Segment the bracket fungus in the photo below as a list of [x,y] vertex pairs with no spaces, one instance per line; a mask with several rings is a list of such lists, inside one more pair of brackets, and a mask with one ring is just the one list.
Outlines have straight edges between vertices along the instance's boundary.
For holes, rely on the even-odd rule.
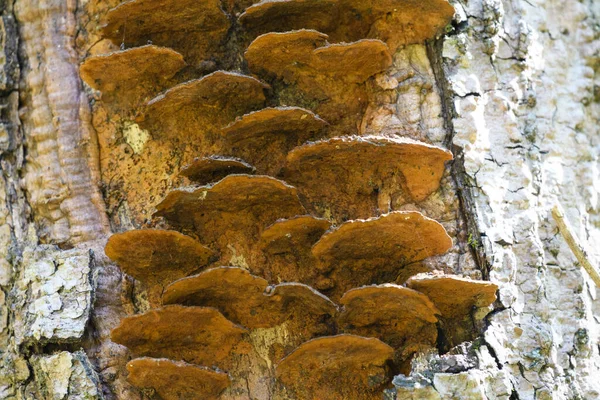
[[218,71],[200,78],[183,83],[173,87],[149,101],[143,114],[138,120],[139,125],[161,136],[172,138],[178,138],[190,143],[207,136],[215,135],[218,130],[232,121],[237,117],[249,112],[263,107],[266,99],[265,92],[269,86],[252,77],[231,72]]
[[297,284],[282,284],[270,288],[266,280],[251,274],[244,269],[233,267],[221,267],[208,270],[195,276],[182,279],[167,287],[163,296],[163,304],[179,304],[191,306],[203,306],[216,308],[224,314],[227,318],[248,328],[270,328],[281,324],[291,319],[299,320],[308,331],[313,328],[309,322],[319,320],[325,316],[333,317],[337,311],[336,305],[324,296],[305,285]]
[[140,46],[150,42],[162,46],[170,47],[182,53],[190,64],[197,66],[203,61],[212,60],[226,37],[231,24],[229,19],[222,9],[220,0],[182,0],[176,1],[128,0],[109,10],[105,17],[106,23],[102,28],[102,35],[118,46],[123,44],[127,47]]
[[267,260],[253,265],[253,270],[274,281],[308,281],[314,273],[314,259],[311,253],[311,246],[331,227],[331,223],[327,220],[306,215],[278,221],[262,232],[258,245]]
[[389,382],[390,378],[389,364],[393,357],[394,352],[393,348],[377,339],[344,334],[336,336],[314,339],[303,344],[282,360],[276,367],[277,380],[293,398],[299,398],[327,400],[351,399],[356,400],[370,400],[381,399],[383,390]]
[[311,111],[296,107],[279,107],[277,108],[267,108],[244,115],[226,127],[222,129],[223,141],[229,153],[246,159],[259,168],[259,172],[275,173],[280,169],[287,153],[293,148],[311,139],[321,137],[328,124]]
[[222,252],[236,245],[247,248],[258,239],[262,228],[282,218],[287,218],[306,213],[300,202],[296,189],[284,182],[271,177],[258,175],[229,175],[214,185],[197,188],[193,190],[174,190],[157,207],[156,216],[164,217],[167,222],[179,230],[197,235],[212,247],[213,243]]
[[120,267],[127,274],[149,285],[164,285],[186,276],[202,267],[207,265],[215,259],[216,253],[193,239],[178,232],[172,231],[147,229],[149,230],[134,230],[112,235],[109,239],[105,248],[106,255]]
[[179,400],[183,399],[196,400],[217,400],[219,396],[230,384],[230,378],[226,373],[182,362],[177,362],[166,359],[140,358],[131,361],[126,365],[129,374],[127,378],[130,383],[139,388],[153,389],[163,400]]
[[180,175],[185,177],[198,184],[205,185],[218,181],[229,175],[238,174],[254,174],[256,170],[253,166],[240,159],[215,156],[199,158],[194,159],[192,163],[188,165],[181,170]]
[[490,306],[496,299],[497,285],[486,281],[479,281],[453,275],[425,274],[419,274],[407,280],[407,286],[428,296],[440,311],[446,338],[450,347],[456,346],[462,342],[473,339],[473,313],[475,309]]
[[280,102],[290,105],[305,107],[317,113],[337,129],[350,129],[356,132],[361,122],[368,103],[368,95],[364,84],[367,79],[388,69],[393,62],[386,44],[378,40],[366,39],[357,42],[327,45],[327,35],[311,30],[301,30],[284,33],[269,33],[261,36],[251,43],[245,54],[249,69],[254,73],[266,79],[274,80],[274,87]]
[[80,66],[80,73],[81,79],[94,89],[102,92],[103,102],[113,109],[127,111],[141,104],[168,86],[175,74],[184,67],[185,63],[182,56],[172,49],[149,45],[102,55],[88,57]]
[[343,308],[338,319],[338,323],[341,331],[367,337],[376,337],[399,351],[398,357],[403,361],[410,361],[410,357],[417,351],[427,348],[435,347],[438,334],[436,325],[440,312],[427,296],[414,290],[391,284],[384,284],[353,289],[345,293],[339,301]]
[[313,246],[312,253],[318,261],[316,266],[324,276],[327,276],[333,286],[326,292],[334,301],[349,289],[366,285],[405,280],[415,274],[410,265],[435,255],[443,254],[451,248],[452,241],[441,224],[416,212],[397,211],[379,217],[363,220],[350,221],[327,233]]
[[220,368],[227,369],[232,366],[236,355],[245,354],[249,351],[249,345],[243,341],[248,330],[229,321],[217,309],[201,307],[186,307],[178,305],[170,305],[141,314],[122,319],[120,325],[111,332],[111,340],[128,348],[137,356],[160,357],[201,365],[216,366]]
[[334,42],[350,42],[365,38],[375,38],[386,42],[394,53],[401,45],[422,43],[442,33],[445,26],[450,23],[455,9],[445,0],[276,0],[264,0],[246,9],[239,19],[240,23],[249,31],[255,34],[286,31],[303,28],[316,29],[330,35]]
[[319,205],[320,211],[327,210],[337,217],[366,218],[389,209],[390,197],[403,195],[412,201],[421,201],[437,190],[445,170],[445,163],[453,158],[449,151],[427,144],[404,138],[392,138],[376,136],[350,136],[330,139],[306,144],[292,150],[287,156],[286,165],[282,174],[285,180],[297,186],[303,196],[313,204]]

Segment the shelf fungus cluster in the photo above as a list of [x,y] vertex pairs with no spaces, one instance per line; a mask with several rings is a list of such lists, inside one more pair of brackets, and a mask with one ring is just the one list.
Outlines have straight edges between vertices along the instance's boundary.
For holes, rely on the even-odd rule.
[[153,141],[171,141],[196,152],[179,174],[193,184],[165,193],[148,227],[113,235],[107,243],[106,254],[147,293],[146,311],[124,318],[112,333],[112,341],[128,347],[134,357],[126,366],[130,383],[163,399],[271,398],[302,399],[380,399],[395,373],[409,373],[411,359],[420,351],[473,339],[472,318],[474,310],[490,306],[495,299],[495,285],[431,271],[424,261],[448,252],[454,242],[441,224],[417,211],[400,211],[398,205],[413,209],[437,191],[452,153],[436,146],[393,135],[366,137],[360,127],[369,101],[369,82],[392,65],[392,54],[402,45],[423,42],[441,33],[454,12],[446,0],[365,0],[205,0],[183,1],[129,0],[107,12],[103,36],[126,49],[87,59],[81,66],[81,76],[91,87],[102,92],[102,100],[112,112],[125,113],[150,133]]

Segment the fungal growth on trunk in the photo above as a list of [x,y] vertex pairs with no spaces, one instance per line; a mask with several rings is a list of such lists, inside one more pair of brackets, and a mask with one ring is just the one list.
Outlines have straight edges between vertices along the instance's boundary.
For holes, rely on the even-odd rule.
[[210,157],[197,158],[191,163],[185,167],[180,171],[180,175],[185,177],[196,184],[205,185],[217,182],[229,175],[241,174],[250,175],[256,173],[256,168],[240,159],[215,156],[208,156]]
[[[381,399],[396,372],[410,373],[412,358],[421,351],[441,350],[473,338],[473,311],[495,301],[495,285],[446,275],[416,275],[446,268],[440,257],[461,237],[432,218],[430,200],[436,196],[453,155],[446,149],[409,138],[411,130],[368,134],[366,113],[375,97],[375,77],[392,66],[392,56],[401,45],[426,42],[442,32],[454,12],[446,0],[245,0],[162,2],[155,0],[129,0],[110,10],[105,17],[104,37],[127,50],[89,58],[80,68],[89,86],[102,92],[108,114],[126,111],[148,134],[143,145],[137,146],[134,165],[141,172],[158,160],[170,165],[166,177],[155,176],[163,189],[158,199],[139,190],[141,200],[152,203],[131,222],[137,229],[111,236],[105,253],[147,291],[150,311],[126,317],[112,332],[112,341],[127,347],[135,359],[127,364],[129,383],[163,399]],[[135,180],[135,172],[119,178]],[[200,186],[181,187],[188,180]],[[449,227],[448,218],[434,215]]]
[[175,74],[186,65],[181,55],[172,49],[150,45],[135,48],[87,58],[80,67],[81,79],[91,87],[102,92],[102,98],[105,103],[117,111],[128,112],[141,105],[164,89],[172,85]]
[[131,361],[126,365],[129,373],[128,380],[134,385],[140,388],[153,389],[163,400],[197,399],[217,400],[219,396],[230,384],[230,379],[226,373],[182,362],[176,362],[166,359],[140,358]]

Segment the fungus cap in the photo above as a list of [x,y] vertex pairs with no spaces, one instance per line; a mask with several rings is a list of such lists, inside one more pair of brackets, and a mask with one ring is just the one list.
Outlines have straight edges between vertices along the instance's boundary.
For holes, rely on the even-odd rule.
[[314,339],[301,345],[279,363],[276,368],[276,375],[278,380],[285,388],[293,393],[302,393],[311,398],[323,400],[346,398],[359,399],[370,399],[381,398],[382,392],[390,378],[387,364],[392,360],[394,351],[390,346],[377,339],[344,334],[336,336]]
[[440,311],[444,318],[459,318],[464,316],[470,314],[474,307],[486,307],[492,304],[496,299],[497,285],[487,281],[474,280],[454,275],[424,274],[420,274],[411,278],[406,282],[407,286],[428,296]]
[[164,87],[165,83],[184,67],[185,63],[182,56],[172,49],[150,45],[89,57],[81,64],[80,69],[81,79],[94,89],[101,91],[106,104],[113,107],[130,108],[137,106],[149,97],[154,95]]
[[215,309],[202,307],[186,307],[178,305],[171,305],[149,311],[143,314],[127,317],[121,320],[120,325],[111,332],[111,341],[126,346],[137,356],[162,357],[202,365],[216,365],[222,368],[230,368],[233,354],[247,352],[247,347],[243,345],[242,341],[247,330],[231,322]]
[[167,359],[137,358],[127,363],[128,375],[127,379],[130,383],[139,388],[152,388],[164,400],[194,399],[199,400],[217,400],[219,396],[231,383],[228,375],[223,372],[182,362],[171,361]]
[[243,160],[229,157],[211,156],[209,157],[197,158],[190,164],[186,166],[181,170],[180,175],[186,177],[192,181],[199,184],[204,185],[218,181],[229,175],[236,174],[254,174],[255,168]]
[[120,267],[127,274],[145,283],[152,284],[164,284],[188,275],[194,271],[210,263],[217,254],[193,239],[178,232],[172,231],[147,229],[149,230],[135,230],[115,234],[110,237],[105,248],[106,255]]
[[328,220],[314,217],[309,215],[304,215],[278,221],[264,230],[261,235],[259,246],[271,254],[275,254],[298,251],[307,250],[332,226]]

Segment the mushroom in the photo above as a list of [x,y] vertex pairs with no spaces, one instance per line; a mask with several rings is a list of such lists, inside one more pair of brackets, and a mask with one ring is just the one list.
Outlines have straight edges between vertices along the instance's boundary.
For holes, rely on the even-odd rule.
[[179,400],[183,399],[196,400],[217,400],[219,396],[230,384],[230,378],[226,373],[207,368],[189,364],[184,362],[177,362],[166,359],[138,358],[127,363],[128,376],[127,380],[136,387],[153,389],[163,400]]
[[315,272],[314,265],[315,261],[310,251],[313,244],[330,228],[331,224],[328,220],[313,217],[308,215],[304,215],[278,221],[264,230],[261,235],[259,245],[267,261],[255,263],[252,269],[264,276],[268,276],[270,280],[279,281],[307,281]]
[[442,254],[449,250],[452,245],[452,241],[441,224],[424,216],[420,213],[399,211],[366,220],[350,221],[327,233],[313,246],[312,253],[318,261],[317,266],[321,273],[332,284],[328,291],[316,284],[317,289],[324,290],[332,299],[337,300],[344,293],[351,288],[394,281],[402,282],[415,273],[410,265],[432,256]]
[[402,196],[408,201],[420,202],[438,189],[445,170],[445,163],[453,158],[449,151],[427,144],[404,138],[391,138],[376,136],[350,136],[330,139],[306,144],[292,150],[288,155],[282,177],[297,186],[301,193],[313,204],[320,205],[318,212],[331,214],[338,219],[357,218],[367,218],[379,212],[388,212],[390,198]]
[[150,45],[101,55],[88,57],[80,66],[80,73],[82,80],[95,90],[101,91],[104,104],[114,110],[121,111],[127,111],[139,105],[168,86],[175,74],[184,67],[185,63],[182,56],[172,49]]
[[126,346],[137,356],[162,357],[202,365],[214,365],[224,369],[230,368],[235,362],[235,356],[241,354],[247,354],[249,347],[243,340],[248,330],[231,322],[215,309],[202,307],[186,307],[178,305],[170,305],[141,314],[122,319],[120,325],[111,332],[111,341]]
[[109,10],[105,17],[106,23],[102,28],[102,36],[109,39],[118,46],[123,44],[127,47],[143,45],[150,41],[155,44],[173,48],[183,54],[190,65],[198,66],[204,61],[218,59],[221,45],[226,37],[231,24],[229,19],[222,9],[220,0],[182,0],[176,1],[128,0]]
[[246,9],[239,19],[240,23],[250,32],[255,35],[268,32],[280,32],[303,28],[316,29],[330,35],[334,42],[350,42],[365,38],[380,39],[388,44],[393,53],[401,46],[408,44],[422,43],[442,33],[445,26],[449,24],[454,14],[454,8],[445,0],[277,0],[264,0]]
[[474,280],[454,275],[426,274],[419,274],[407,280],[407,286],[428,296],[440,311],[448,349],[466,341],[474,339],[473,330],[473,313],[476,309],[490,306],[496,299],[497,285],[490,282]]
[[261,36],[251,43],[245,54],[249,69],[254,73],[266,79],[272,79],[276,94],[281,103],[305,107],[315,112],[331,124],[333,129],[340,131],[346,130],[357,131],[368,103],[365,81],[375,74],[385,71],[392,65],[392,59],[386,44],[378,40],[367,39],[352,43],[345,43],[334,45],[327,45],[327,35],[311,30],[300,30],[283,33],[269,33]]
[[233,155],[245,158],[258,167],[260,172],[273,174],[279,171],[289,150],[311,139],[320,137],[328,124],[310,111],[296,107],[279,107],[277,108],[267,108],[244,115],[228,126],[222,129],[223,140],[229,153]]
[[127,274],[147,284],[153,285],[158,284],[164,285],[186,276],[204,266],[208,265],[215,257],[215,252],[189,237],[174,231],[147,229],[149,230],[135,230],[115,234],[110,237],[105,248],[106,255],[120,267]]
[[340,304],[344,307],[338,319],[338,324],[341,331],[367,337],[376,337],[396,349],[398,361],[408,364],[415,352],[423,349],[435,347],[438,334],[436,325],[440,312],[434,305],[428,297],[414,290],[391,284],[384,284],[377,286],[369,286],[353,289],[345,293],[340,300]]
[[282,360],[276,367],[276,374],[279,384],[294,398],[307,398],[323,400],[337,400],[341,399],[366,400],[380,399],[384,390],[390,379],[390,372],[389,364],[393,357],[394,350],[388,345],[375,338],[365,338],[347,334],[330,337],[325,337],[312,340],[303,344]]
[[202,78],[186,82],[171,88],[148,102],[144,113],[138,120],[139,125],[157,135],[171,138],[176,137],[186,142],[193,143],[199,139],[214,139],[219,129],[228,124],[237,117],[253,110],[263,107],[266,98],[265,91],[269,86],[252,77],[225,71],[217,71]]
[[212,247],[219,249],[226,256],[239,255],[246,256],[260,236],[261,227],[271,224],[279,219],[304,214],[305,210],[299,201],[296,189],[284,182],[268,176],[230,175],[213,185],[187,190],[182,189],[173,191],[157,206],[156,216],[164,217],[171,225],[180,230],[198,235]]
[[204,306],[213,307],[219,310],[230,320],[252,329],[261,328],[270,328],[281,324],[293,318],[299,321],[307,328],[311,328],[310,320],[321,320],[324,315],[330,317],[336,314],[336,306],[329,299],[305,285],[299,284],[282,284],[270,288],[267,281],[251,274],[244,269],[233,267],[220,267],[208,270],[198,275],[182,279],[168,286],[163,296],[163,304],[179,304],[191,306]]
[[216,156],[209,156],[211,157],[195,158],[193,162],[182,169],[180,175],[185,177],[195,183],[203,185],[209,184],[220,180],[228,175],[237,174],[254,174],[256,170],[253,166],[240,159]]

